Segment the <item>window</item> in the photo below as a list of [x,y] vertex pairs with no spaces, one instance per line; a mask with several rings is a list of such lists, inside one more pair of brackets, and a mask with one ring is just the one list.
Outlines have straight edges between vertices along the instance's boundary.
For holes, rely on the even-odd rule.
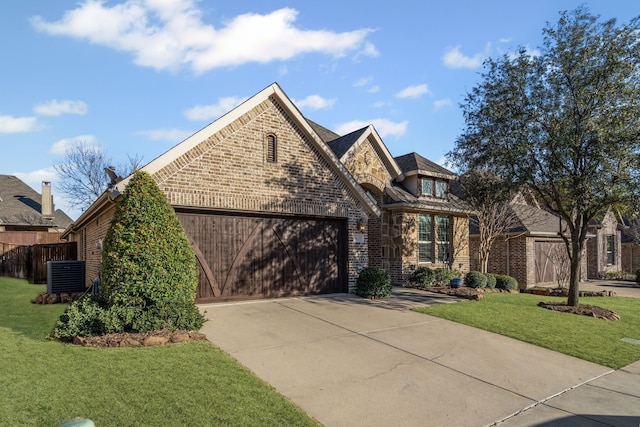
[[431,215],[419,214],[419,225],[418,248],[418,262],[433,262],[433,240],[432,217]]
[[437,245],[438,249],[437,253],[438,261],[445,263],[450,261],[451,250],[450,231],[450,218],[447,216],[436,216],[437,226]]
[[427,178],[422,178],[421,181],[421,194],[424,195],[432,195],[433,193],[433,179]]
[[267,149],[266,158],[267,162],[273,163],[277,162],[277,143],[276,136],[272,134],[268,134],[270,135],[267,135]]
[[440,180],[435,180],[432,178],[421,178],[421,195],[426,196],[435,196],[443,199],[446,195],[447,184],[446,181]]
[[614,235],[607,235],[606,238],[606,249],[607,265],[611,265],[615,264],[615,242]]

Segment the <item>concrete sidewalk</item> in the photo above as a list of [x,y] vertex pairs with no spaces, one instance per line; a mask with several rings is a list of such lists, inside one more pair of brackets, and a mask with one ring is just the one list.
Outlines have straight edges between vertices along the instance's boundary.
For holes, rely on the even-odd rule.
[[346,294],[200,306],[209,319],[202,330],[208,338],[305,410],[310,415],[326,426],[481,426],[498,424],[510,426],[535,425],[640,426],[640,362],[618,371],[478,329],[410,311],[409,307],[454,301],[451,297],[395,287],[392,299],[373,301]]

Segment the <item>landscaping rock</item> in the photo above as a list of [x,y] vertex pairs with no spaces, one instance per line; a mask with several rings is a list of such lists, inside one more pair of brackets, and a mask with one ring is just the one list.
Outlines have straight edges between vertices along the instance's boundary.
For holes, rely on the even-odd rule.
[[163,345],[169,342],[169,338],[165,336],[150,336],[146,338],[145,338],[142,343],[143,346],[154,346]]

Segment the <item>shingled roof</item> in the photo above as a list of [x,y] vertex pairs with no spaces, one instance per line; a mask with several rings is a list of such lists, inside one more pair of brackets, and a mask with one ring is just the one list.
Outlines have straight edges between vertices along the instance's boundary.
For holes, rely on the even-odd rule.
[[0,225],[5,226],[9,225],[16,226],[49,227],[64,229],[74,221],[61,210],[56,210],[51,217],[44,217],[42,214],[42,196],[14,175],[0,175]]
[[414,173],[454,180],[458,177],[452,172],[445,168],[433,162],[414,152],[394,158],[396,162],[406,176]]

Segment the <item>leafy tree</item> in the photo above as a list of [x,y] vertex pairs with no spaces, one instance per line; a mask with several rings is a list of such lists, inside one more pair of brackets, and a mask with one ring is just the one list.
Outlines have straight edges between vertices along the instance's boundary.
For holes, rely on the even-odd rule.
[[128,183],[118,203],[109,229],[104,240],[102,258],[102,277],[100,295],[107,305],[134,309],[135,317],[127,321],[132,324],[136,322],[135,316],[144,316],[145,329],[156,329],[160,326],[178,328],[202,325],[201,317],[194,302],[198,280],[195,256],[181,224],[166,197],[149,174],[136,170]]
[[570,262],[569,305],[578,305],[580,267],[585,248],[589,222],[611,207],[623,207],[633,203],[639,193],[640,139],[640,43],[638,37],[640,17],[620,26],[613,19],[602,22],[583,6],[571,12],[564,11],[556,24],[548,24],[543,31],[544,41],[539,55],[530,54],[522,47],[517,54],[487,60],[481,82],[468,93],[462,107],[467,126],[448,157],[463,170],[474,168],[488,169],[504,179],[504,185],[530,188],[543,207],[560,218],[559,234],[565,241]]
[[[86,209],[111,185],[111,179],[105,172],[105,168],[111,167],[111,159],[107,154],[103,147],[94,145],[84,141],[79,141],[67,149],[62,161],[54,165],[54,169],[61,180],[59,187],[72,208]],[[118,170],[122,170],[124,176],[128,176],[135,170],[139,168],[142,159],[136,155],[135,157],[128,157],[128,165],[119,167]]]

